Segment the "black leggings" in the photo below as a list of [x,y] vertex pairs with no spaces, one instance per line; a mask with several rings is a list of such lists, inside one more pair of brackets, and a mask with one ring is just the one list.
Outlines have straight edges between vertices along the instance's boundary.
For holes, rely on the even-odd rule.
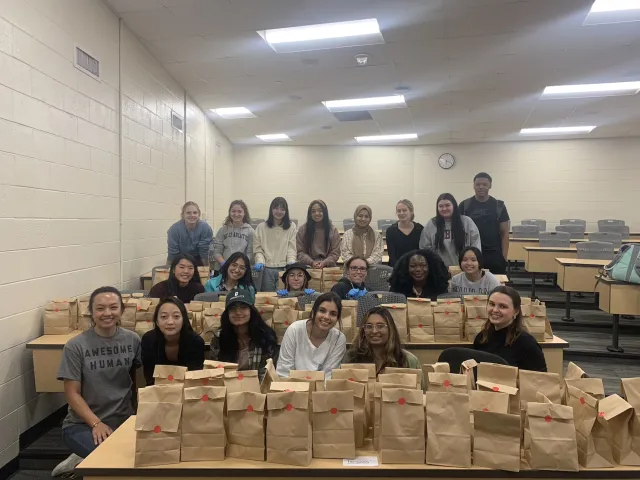
[[483,254],[484,264],[483,268],[489,269],[491,273],[496,274],[506,274],[507,262],[504,258],[502,252],[498,251],[483,251],[482,254]]

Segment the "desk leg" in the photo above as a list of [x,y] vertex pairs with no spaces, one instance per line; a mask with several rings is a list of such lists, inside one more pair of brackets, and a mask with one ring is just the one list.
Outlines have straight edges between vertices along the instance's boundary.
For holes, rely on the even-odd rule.
[[571,300],[571,294],[570,292],[566,292],[565,317],[562,317],[562,321],[569,322],[574,322],[575,320],[571,316],[571,308],[570,304]]
[[537,298],[536,295],[536,275],[535,273],[531,273],[532,283],[531,294],[531,298],[532,300]]
[[619,324],[620,316],[617,314],[613,314],[612,338],[612,345],[607,347],[607,350],[610,352],[623,353],[624,351],[619,345]]

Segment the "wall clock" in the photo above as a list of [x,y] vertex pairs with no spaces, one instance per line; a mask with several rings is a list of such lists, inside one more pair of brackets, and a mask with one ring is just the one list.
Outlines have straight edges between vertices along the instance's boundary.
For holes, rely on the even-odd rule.
[[455,159],[453,155],[449,153],[444,153],[439,157],[438,162],[439,166],[444,169],[448,169],[452,168],[455,164]]

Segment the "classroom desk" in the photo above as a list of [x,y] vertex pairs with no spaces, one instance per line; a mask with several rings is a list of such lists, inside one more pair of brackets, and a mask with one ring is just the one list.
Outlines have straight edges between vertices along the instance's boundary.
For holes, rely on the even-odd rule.
[[[510,238],[509,242],[508,261],[519,261],[526,262],[526,253],[524,249],[526,247],[539,247],[540,245],[539,240],[534,238]],[[575,244],[587,240],[571,240],[571,246],[575,248]]]
[[577,258],[577,249],[573,247],[564,248],[560,247],[537,247],[523,247],[526,255],[525,264],[525,269],[531,273],[532,285],[531,298],[536,298],[536,286],[535,281],[536,277],[536,273],[555,273],[557,270],[557,264],[555,260],[558,257],[573,259]]
[[81,333],[81,330],[76,330],[66,335],[44,335],[26,344],[26,348],[33,350],[34,373],[36,388],[36,392],[40,393],[49,392],[64,392],[63,382],[56,379],[62,355],[64,345],[72,338]]
[[140,276],[140,288],[145,291],[149,292],[152,286],[152,272],[148,272]]
[[599,269],[611,262],[607,260],[585,259],[569,258],[556,258],[557,266],[557,281],[558,285],[566,294],[565,317],[562,318],[563,321],[573,322],[575,320],[571,317],[570,296],[571,292],[594,292],[596,283],[593,279],[594,275],[598,275]]
[[[612,336],[612,345],[607,347],[607,351],[621,353],[625,351],[619,346],[619,325],[620,315],[640,315],[640,285],[617,281],[602,277],[599,281],[595,291],[600,294],[599,303],[599,308],[604,311],[613,315]],[[593,276],[596,279],[600,276]]]

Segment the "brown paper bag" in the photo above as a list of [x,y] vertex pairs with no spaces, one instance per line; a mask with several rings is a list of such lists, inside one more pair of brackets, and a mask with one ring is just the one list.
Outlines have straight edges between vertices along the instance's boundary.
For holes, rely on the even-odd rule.
[[[136,315],[139,305],[138,301],[142,299],[130,298],[124,301],[125,307],[123,313],[121,317],[121,324],[126,326],[127,329],[134,330],[136,326]],[[150,326],[141,325],[141,331],[144,330],[148,331]],[[148,305],[152,305],[148,299],[149,303]],[[153,322],[153,318],[151,318],[151,322]]]
[[566,372],[564,378],[567,379],[582,378],[586,376],[586,373],[576,364],[572,362],[569,362],[567,366]]
[[380,439],[380,459],[382,463],[424,464],[425,458],[425,422],[423,402],[423,395],[420,390],[401,388],[382,388]]
[[499,384],[483,380],[479,380],[476,382],[479,391],[483,391],[500,392],[505,393],[509,395],[509,413],[514,414],[520,414],[521,410],[520,405],[519,395],[519,391],[517,388]]
[[[510,396],[510,408],[509,413],[516,414],[520,414],[520,406],[518,386],[518,368],[510,366],[484,362],[479,364],[477,368],[478,384],[478,389],[507,392]],[[480,385],[481,380],[484,383]],[[510,387],[508,389],[501,387]]]
[[255,295],[255,304],[256,308],[262,305],[271,305],[276,306],[278,298],[275,292],[257,292]]
[[204,369],[224,369],[225,373],[237,370],[238,364],[234,363],[224,362],[216,360],[204,360]]
[[342,278],[344,273],[341,267],[327,267],[322,270],[322,292],[329,292],[338,281]]
[[354,404],[354,435],[356,448],[364,447],[364,443],[368,429],[366,410],[367,400],[367,384],[355,381],[351,381],[344,379],[338,379],[332,374],[333,378],[326,381],[326,391],[347,391],[352,393]]
[[427,464],[463,467],[471,467],[471,427],[469,413],[469,394],[433,392],[429,391],[426,394],[426,413],[427,433],[426,460]]
[[343,363],[340,367],[340,369],[366,369],[368,373],[367,398],[366,410],[367,418],[367,426],[373,426],[374,422],[373,415],[374,417],[374,387],[377,377],[377,372],[375,364],[351,364]]
[[579,464],[587,468],[606,468],[614,466],[613,452],[603,424],[598,421],[598,400],[594,397],[576,387],[568,385],[567,390],[567,405],[573,408],[574,421],[578,451]]
[[407,313],[407,305],[398,303],[396,304],[382,304],[379,306],[386,308],[391,315],[397,328],[399,336],[399,341],[402,343],[406,343],[408,340]]
[[599,400],[603,399],[605,395],[604,387],[602,379],[598,378],[570,378],[565,380],[565,385],[567,389],[569,385],[581,390],[585,392]]
[[227,394],[227,416],[228,440],[227,453],[228,457],[259,461],[264,461],[265,455],[265,424],[266,394],[250,392],[238,392]]
[[182,409],[183,389],[181,384],[174,385],[159,385],[142,388],[138,390],[138,397],[139,401],[135,425],[136,438],[134,463],[135,467],[180,463],[181,434],[180,429]]
[[224,369],[203,369],[205,370],[188,371],[185,373],[184,384],[184,388],[202,386],[207,386],[224,387]]
[[[444,373],[450,373],[450,365],[445,362],[437,362],[434,364],[422,364],[423,378],[428,379],[428,374],[433,372]],[[428,380],[427,382],[427,390],[428,388]]]
[[256,305],[256,308],[259,312],[266,324],[272,327],[273,323],[273,313],[275,310],[275,305],[270,305],[265,304],[261,305]]
[[[520,472],[520,458],[521,419],[520,415],[512,415],[505,413],[498,413],[483,409],[475,412],[473,432],[473,466],[516,472]],[[500,396],[502,394],[496,394],[485,392],[471,392],[475,393],[488,393],[488,395]],[[503,395],[506,407],[507,398]]]
[[576,434],[576,430],[573,419],[573,411],[571,407],[549,403],[543,403],[529,402],[526,407],[524,434],[524,452],[526,460],[530,468],[540,470],[567,471],[578,471],[579,467]]
[[216,331],[220,329],[221,325],[221,319],[224,309],[218,306],[213,306],[209,308],[205,308],[202,314],[202,320],[201,336],[204,340],[206,344],[210,344],[213,336]]
[[415,374],[417,378],[416,389],[422,389],[424,383],[423,377],[423,373],[421,369],[402,368],[396,367],[386,367],[383,372],[385,374],[392,374],[396,373],[405,374]]
[[298,311],[290,307],[279,307],[274,310],[273,315],[273,327],[276,333],[279,343],[281,342],[288,327],[297,320],[298,316]]
[[280,381],[280,376],[277,374],[275,366],[272,359],[266,359],[265,372],[262,380],[260,385],[261,393],[265,394],[270,391],[270,387],[272,383]]
[[123,327],[131,330],[135,330],[139,335],[142,335],[148,331],[152,330],[154,326],[153,320],[157,304],[152,303],[151,299],[138,299],[135,314],[135,323],[131,325],[127,323],[122,323]]
[[310,385],[309,392],[320,391],[324,391],[325,375],[323,371],[294,370],[291,370],[289,376],[290,379],[295,380],[307,381]]
[[309,408],[310,401],[307,383],[297,383],[281,384],[275,381],[271,386],[287,385],[293,387],[298,391],[271,392],[266,395],[267,399],[266,456],[267,462],[303,466],[310,466],[312,455],[312,431]]
[[462,338],[464,323],[464,319],[461,306],[458,299],[443,299],[441,304],[440,302],[434,308],[434,322],[435,338],[436,342],[449,343],[461,342]]
[[354,407],[354,399],[351,391],[317,391],[312,393],[312,402],[313,458],[355,458]]
[[519,384],[521,408],[523,410],[528,402],[536,402],[536,393],[539,392],[543,394],[553,403],[558,404],[562,404],[561,385],[561,381],[560,376],[556,373],[531,371],[527,370],[519,370]]
[[261,393],[257,370],[246,370],[242,371],[230,371],[224,373],[224,382],[228,393],[245,392]]
[[75,307],[77,317],[77,301],[69,299],[60,299],[46,304],[44,312],[44,335],[64,335],[70,333],[76,329],[77,318],[72,314]]
[[475,412],[489,412],[503,414],[507,414],[509,409],[509,394],[502,392],[485,391],[477,390],[473,390],[469,392],[470,419],[473,425],[475,417]]
[[434,325],[433,308],[429,299],[417,298],[407,298],[407,322],[409,330],[409,341],[416,343],[431,343],[435,342],[435,334]]
[[168,280],[169,276],[170,268],[166,267],[168,268],[156,268],[155,271],[155,275],[153,278],[153,286],[163,281]]
[[358,333],[357,324],[357,300],[342,300],[342,331],[345,335],[349,343],[356,337]]
[[369,371],[366,369],[344,368],[334,369],[332,371],[331,378],[338,380],[344,379],[353,382],[357,382],[367,386],[369,379]]
[[445,373],[439,373],[433,372],[428,374],[428,385],[427,390],[434,392],[443,392],[468,394],[471,389],[472,391],[472,380],[468,375]]
[[380,374],[378,377],[378,383],[374,384],[373,395],[374,399],[373,418],[373,432],[374,448],[379,451],[380,430],[382,410],[382,392],[383,388],[406,388],[415,389],[417,382],[417,376],[414,374]]
[[640,457],[634,449],[632,433],[637,433],[632,430],[632,426],[636,419],[635,413],[632,406],[618,395],[614,394],[606,397],[598,402],[598,420],[604,427],[610,444],[612,448],[614,460],[621,465],[636,466],[640,465]]
[[181,453],[181,462],[195,461],[224,460],[226,444],[225,421],[224,417],[226,393],[226,387],[199,386],[184,389],[184,402],[182,414]]
[[154,369],[153,376],[155,385],[172,384],[180,384],[181,386],[184,384],[187,367],[163,365],[156,365]]
[[540,302],[538,299],[529,304],[522,304],[522,310],[523,324],[529,332],[537,341],[545,341],[545,334],[547,318],[546,308],[545,304]]

